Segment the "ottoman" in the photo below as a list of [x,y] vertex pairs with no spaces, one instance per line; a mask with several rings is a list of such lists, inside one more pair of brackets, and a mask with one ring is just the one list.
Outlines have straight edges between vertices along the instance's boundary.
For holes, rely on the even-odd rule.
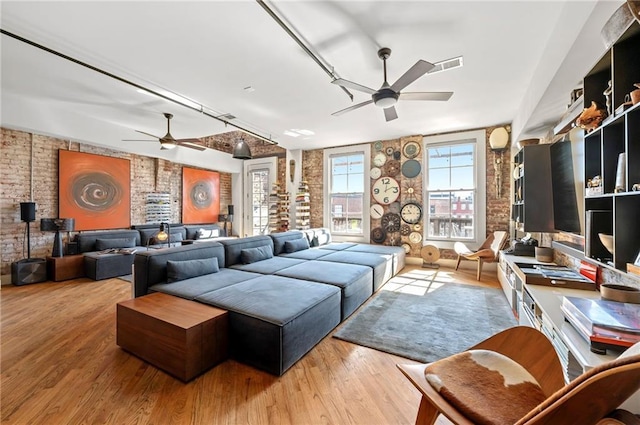
[[134,254],[103,254],[96,252],[84,253],[84,264],[86,276],[94,280],[99,280],[132,274],[132,267],[134,259]]

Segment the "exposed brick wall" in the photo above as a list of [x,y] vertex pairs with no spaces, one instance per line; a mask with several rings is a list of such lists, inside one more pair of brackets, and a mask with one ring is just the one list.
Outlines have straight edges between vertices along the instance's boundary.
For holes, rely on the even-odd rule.
[[302,152],[302,179],[308,182],[310,198],[310,227],[315,228],[323,227],[323,150],[311,150]]
[[[43,258],[50,254],[53,244],[54,233],[39,231],[40,218],[58,217],[58,149],[66,149],[126,159],[130,160],[131,176],[131,224],[141,224],[146,222],[146,194],[150,192],[165,192],[171,194],[172,204],[172,222],[181,222],[182,198],[182,165],[159,159],[125,153],[113,150],[30,133],[2,128],[1,132],[0,171],[0,190],[2,202],[0,212],[0,243],[2,247],[0,274],[4,275],[9,274],[11,263],[27,256],[25,230],[27,225],[20,220],[19,202],[30,201],[31,168],[33,165],[33,201],[37,204],[36,222],[31,223],[31,256]],[[220,173],[220,206],[223,213],[231,200],[231,173]]]

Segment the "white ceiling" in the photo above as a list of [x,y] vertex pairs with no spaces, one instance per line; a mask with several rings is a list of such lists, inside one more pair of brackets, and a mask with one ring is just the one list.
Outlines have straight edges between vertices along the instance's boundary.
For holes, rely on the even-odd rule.
[[[352,90],[354,103],[255,1],[79,2],[1,2],[1,28],[151,89],[172,91],[203,105],[212,115],[233,114],[237,124],[272,139],[287,149],[309,149],[390,139],[413,134],[431,134],[513,123],[514,139],[543,136],[560,117],[569,102],[570,93],[605,50],[599,31],[622,1],[272,1],[266,2],[338,76],[377,89],[382,83],[382,64],[376,53],[381,46],[393,49],[388,64],[389,83],[393,82],[419,59],[435,62],[463,55],[465,67],[421,77],[405,91],[454,91],[449,102],[400,101],[396,107],[399,119],[386,123],[382,111],[373,104],[335,118],[331,113],[371,98],[366,94]],[[2,34],[2,125],[156,156],[169,155],[175,160],[198,152],[160,152],[157,144],[120,141],[141,138],[135,129],[162,136],[166,131],[163,111],[175,114],[170,132],[177,138],[201,137],[235,130],[201,113],[137,91],[132,87]],[[292,129],[312,130],[314,136],[294,138],[283,133]]]

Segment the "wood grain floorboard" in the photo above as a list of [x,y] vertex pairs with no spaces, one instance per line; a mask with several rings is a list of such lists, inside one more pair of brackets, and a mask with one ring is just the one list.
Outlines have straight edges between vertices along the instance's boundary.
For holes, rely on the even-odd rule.
[[[1,423],[8,424],[304,424],[412,424],[415,420],[420,399],[418,393],[396,368],[396,363],[415,363],[409,360],[356,345],[328,336],[281,377],[276,377],[229,359],[186,385],[116,346],[116,303],[130,298],[130,284],[116,278],[96,282],[86,279],[76,279],[71,281],[21,286],[0,287],[1,326]],[[442,268],[438,275],[457,282],[498,287],[495,277],[488,273],[483,274],[483,282],[476,282],[473,270],[454,271]],[[425,269],[408,266],[404,272],[413,279]]]

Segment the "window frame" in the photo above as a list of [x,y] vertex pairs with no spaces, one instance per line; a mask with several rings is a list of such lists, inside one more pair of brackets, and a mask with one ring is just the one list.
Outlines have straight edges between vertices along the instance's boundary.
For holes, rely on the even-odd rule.
[[346,156],[354,154],[363,154],[364,159],[363,170],[363,189],[362,234],[347,233],[331,231],[332,239],[338,241],[370,243],[370,217],[369,213],[371,202],[371,180],[370,176],[371,160],[371,148],[370,144],[362,145],[354,145],[336,148],[325,149],[323,153],[323,226],[327,228],[331,229],[331,183],[332,179],[331,158],[338,156]]
[[[472,245],[480,245],[486,238],[486,198],[487,194],[486,181],[486,130],[474,130],[423,137],[423,150],[422,157],[424,166],[423,179],[423,204],[425,205],[423,217],[423,242],[432,244],[442,249],[453,249],[455,242],[460,241]],[[474,156],[474,185],[475,189],[473,218],[474,228],[473,239],[460,239],[456,238],[440,239],[429,238],[428,231],[430,211],[428,193],[429,174],[427,169],[428,163],[428,149],[435,146],[448,146],[466,143],[475,143]]]

